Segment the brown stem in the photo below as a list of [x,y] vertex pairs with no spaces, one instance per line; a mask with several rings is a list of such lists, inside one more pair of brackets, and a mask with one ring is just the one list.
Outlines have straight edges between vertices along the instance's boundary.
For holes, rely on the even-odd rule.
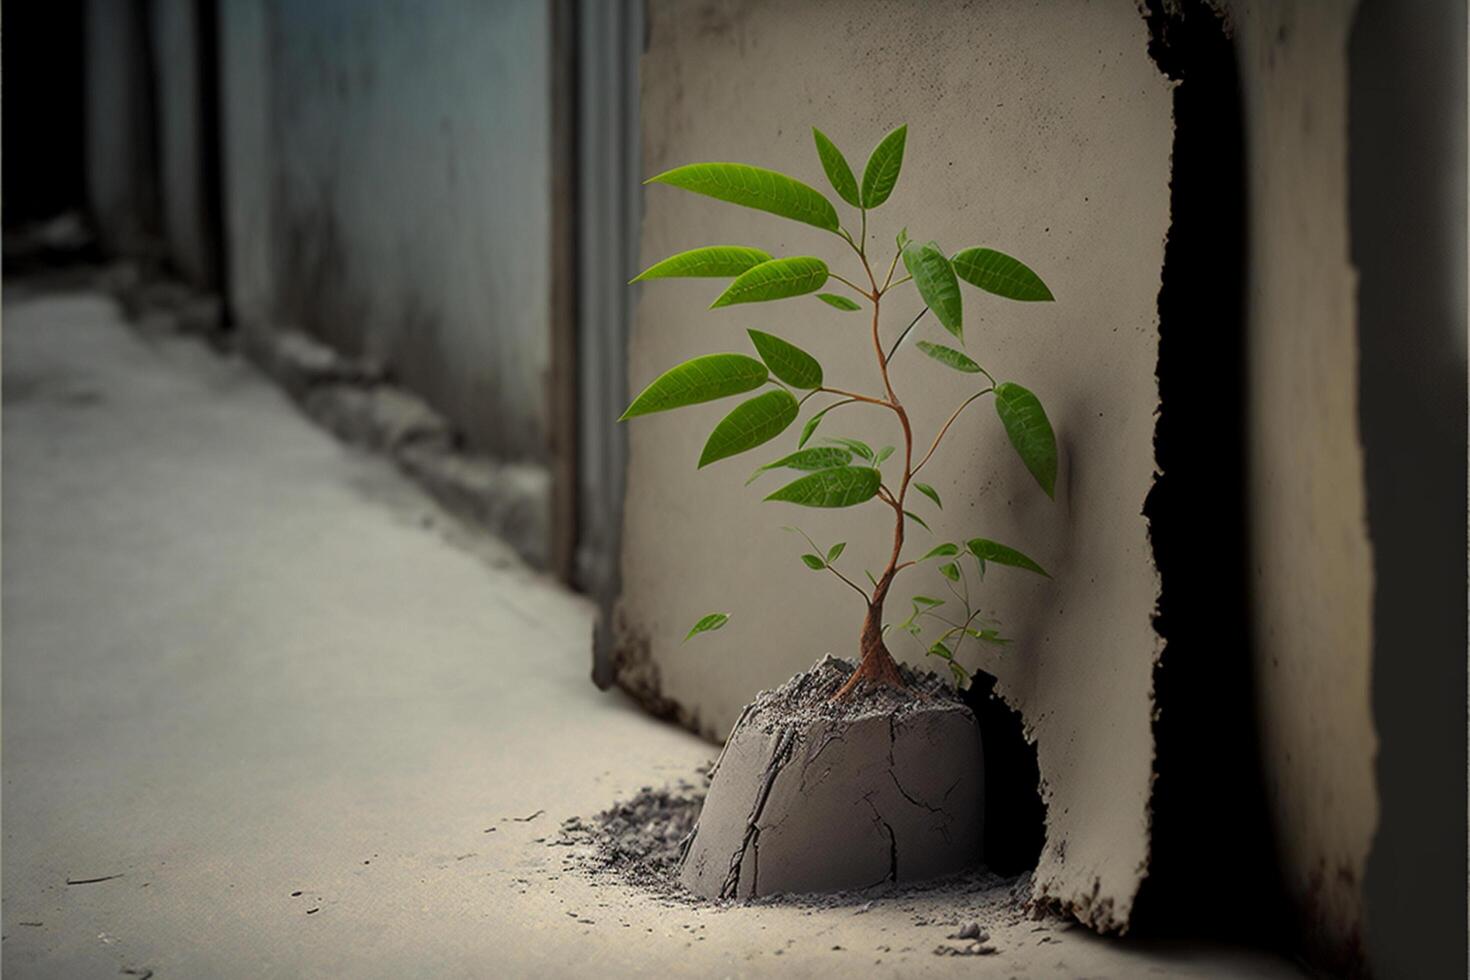
[[865,256],[858,252],[873,289],[872,339],[889,406],[898,417],[904,434],[904,473],[896,495],[890,493],[886,499],[895,512],[894,542],[891,556],[873,591],[860,635],[860,662],[856,671],[834,696],[834,700],[846,699],[864,683],[890,686],[900,689],[906,688],[898,667],[883,638],[883,608],[888,591],[897,572],[904,542],[905,522],[903,503],[912,474],[913,460],[913,435],[907,413],[894,392],[880,336],[880,290]]

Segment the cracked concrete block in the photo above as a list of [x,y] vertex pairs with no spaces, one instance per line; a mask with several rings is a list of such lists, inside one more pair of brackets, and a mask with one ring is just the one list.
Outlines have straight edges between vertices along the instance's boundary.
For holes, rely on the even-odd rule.
[[826,701],[851,673],[853,665],[829,657],[774,692],[765,692],[745,711],[712,774],[711,787],[680,868],[681,883],[705,898],[750,898],[764,895],[862,889],[895,882],[920,880],[958,871],[979,861],[982,835],[983,758],[976,718],[932,675],[912,675],[917,693],[876,692],[837,706]]

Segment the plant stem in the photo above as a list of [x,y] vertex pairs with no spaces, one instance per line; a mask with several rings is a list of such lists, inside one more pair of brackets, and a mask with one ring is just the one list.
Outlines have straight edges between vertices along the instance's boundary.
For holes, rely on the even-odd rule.
[[834,695],[834,699],[844,699],[865,682],[892,686],[901,689],[906,687],[895,661],[884,642],[882,624],[884,602],[898,567],[904,542],[905,522],[903,503],[913,472],[913,433],[908,416],[892,385],[880,333],[881,298],[882,293],[863,250],[855,248],[872,289],[868,296],[873,306],[871,332],[873,345],[887,400],[863,399],[888,406],[898,417],[904,436],[904,469],[897,493],[889,492],[886,500],[895,512],[894,541],[891,556],[883,572],[876,580],[860,636],[861,663],[845,685]]
[[937,448],[940,442],[951,426],[967,406],[982,396],[993,392],[995,388],[989,387],[978,392],[968,398],[958,407],[940,430],[930,448],[918,465],[913,468],[915,475],[928,462]]

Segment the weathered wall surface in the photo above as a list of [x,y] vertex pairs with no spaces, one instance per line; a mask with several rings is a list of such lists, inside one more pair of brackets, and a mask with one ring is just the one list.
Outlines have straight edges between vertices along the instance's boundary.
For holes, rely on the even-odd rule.
[[[1158,642],[1150,621],[1158,586],[1141,509],[1153,476],[1157,295],[1167,226],[1171,117],[1169,88],[1148,57],[1145,26],[1131,2],[1060,5],[1016,1],[973,6],[960,3],[655,3],[642,71],[645,172],[700,160],[739,160],[772,167],[825,187],[809,130],[819,124],[859,166],[879,136],[902,121],[911,126],[904,172],[890,201],[872,217],[873,243],[886,256],[900,224],[951,249],[988,244],[1022,257],[1046,278],[1059,300],[1048,305],[1016,305],[964,287],[969,350],[993,372],[1032,387],[1048,407],[1063,458],[1055,503],[1046,500],[1011,452],[988,403],[962,417],[926,475],[946,500],[929,535],[910,535],[915,556],[936,542],[982,535],[1021,546],[1055,574],[1052,582],[997,568],[987,578],[982,600],[1017,641],[1004,651],[964,658],[1000,677],[999,691],[1022,711],[1036,739],[1048,803],[1048,844],[1036,876],[1038,895],[1058,900],[1101,929],[1124,924],[1146,859],[1151,763],[1151,673]],[[762,486],[740,486],[753,466],[795,445],[795,429],[769,449],[695,471],[702,440],[730,403],[640,419],[631,429],[619,650],[623,683],[712,737],[724,736],[744,702],[829,652],[854,657],[862,608],[856,597],[799,564],[800,542],[778,528],[796,522],[822,542],[849,541],[844,562],[857,578],[886,557],[892,518],[881,504],[827,513],[761,502]],[[873,390],[879,381],[862,320],[806,299],[704,312],[718,285],[696,280],[643,287],[631,347],[629,381],[635,391],[673,363],[712,350],[749,350],[744,328],[754,326],[788,337],[817,355],[833,384]],[[841,240],[813,228],[656,186],[645,193],[644,264],[686,247],[730,241],[778,254],[819,254],[850,273]],[[911,348],[893,363],[894,381],[924,445],[970,387]],[[846,410],[823,423],[827,435],[860,435],[876,445],[901,441],[890,416]],[[712,609],[733,613],[730,627],[681,646],[689,623]],[[903,618],[906,595],[942,589],[936,572],[900,578],[892,618]],[[890,339],[920,307],[914,293],[901,293],[888,310]],[[895,654],[921,664],[923,646],[895,642]]]
[[541,461],[545,455],[545,376],[548,366],[549,43],[546,4],[532,0],[438,3],[432,15],[385,0],[276,0],[269,7],[271,155],[257,165],[267,168],[274,206],[273,272],[279,313],[349,353],[370,355],[462,427],[476,448],[502,458]]
[[89,208],[106,248],[120,252],[133,252],[143,247],[157,231],[152,135],[151,91],[147,83],[145,55],[148,27],[140,6],[108,0],[89,0],[85,8],[86,189]]
[[206,195],[205,139],[213,137],[204,132],[203,80],[201,76],[199,7],[191,0],[156,0],[148,6],[154,59],[157,144],[163,238],[171,265],[187,280],[203,287],[215,284],[215,261],[211,211]]
[[1355,956],[1362,913],[1361,883],[1378,810],[1372,763],[1377,749],[1370,702],[1373,586],[1363,487],[1363,457],[1359,432],[1355,275],[1350,263],[1347,199],[1347,45],[1352,6],[1323,2],[1240,2],[1230,5],[1241,63],[1248,155],[1249,244],[1247,304],[1249,407],[1255,665],[1268,793],[1286,882],[1315,943],[1344,957]]

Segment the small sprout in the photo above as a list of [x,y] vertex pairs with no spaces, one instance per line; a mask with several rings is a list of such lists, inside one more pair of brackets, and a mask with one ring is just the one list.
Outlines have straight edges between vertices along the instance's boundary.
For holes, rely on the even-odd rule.
[[826,564],[820,556],[808,553],[800,556],[802,560],[809,569],[816,570],[821,570],[825,568]]
[[959,581],[961,576],[958,564],[954,562],[948,562],[939,566],[939,572],[951,581]]
[[846,546],[846,542],[838,542],[831,547],[827,554],[826,560],[828,564],[835,562],[842,553]]

